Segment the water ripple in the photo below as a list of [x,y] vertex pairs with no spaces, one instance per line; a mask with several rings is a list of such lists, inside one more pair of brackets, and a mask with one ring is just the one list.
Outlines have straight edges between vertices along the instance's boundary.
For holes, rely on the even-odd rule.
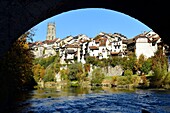
[[151,91],[146,91],[140,90],[140,91],[129,93],[124,92],[120,93],[97,93],[83,94],[79,96],[66,96],[60,97],[40,98],[32,98],[23,102],[18,103],[18,109],[14,112],[13,113],[62,113],[141,113],[141,109],[145,109],[152,113],[170,113],[170,94],[165,93],[159,93]]

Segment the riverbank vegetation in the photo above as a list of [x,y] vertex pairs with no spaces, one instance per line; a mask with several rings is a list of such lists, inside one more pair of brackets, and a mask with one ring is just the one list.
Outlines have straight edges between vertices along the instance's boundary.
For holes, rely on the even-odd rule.
[[59,58],[59,54],[54,55],[56,56],[51,56],[47,58],[38,58],[33,61],[34,67],[33,65],[32,71],[34,75],[35,80],[38,82],[40,80],[44,80],[45,82],[50,81],[55,81],[55,77],[56,73],[58,73],[60,69]]
[[[128,87],[153,88],[170,88],[170,74],[168,71],[167,57],[164,55],[162,49],[161,49],[155,53],[155,56],[147,59],[142,55],[137,59],[135,55],[133,54],[127,57],[111,57],[107,59],[102,59],[100,60],[94,57],[86,57],[86,63],[84,64],[79,63],[75,61],[75,63],[62,65],[60,63],[59,55],[53,56],[46,58],[39,58],[34,60],[34,65],[33,69],[34,77],[37,82],[40,80],[44,80],[45,82],[50,81],[56,81],[56,74],[60,75],[60,81],[64,81],[68,83],[69,85],[74,86],[80,86],[85,83],[87,83],[93,85],[102,85],[106,84],[110,86],[119,87]],[[104,75],[103,70],[102,72],[103,67],[106,71],[108,68],[108,66],[114,67],[119,65],[123,70],[123,72],[122,76],[108,76]]]
[[32,33],[31,32],[27,32],[15,41],[9,50],[0,60],[0,65],[1,63],[0,69],[0,73],[1,77],[0,82],[1,83],[0,88],[1,89],[0,93],[0,97],[1,103],[0,107],[5,108],[5,106],[10,104],[12,101],[14,99],[19,96],[22,92],[22,91],[32,89],[35,84],[36,86],[36,82],[34,80],[32,70],[33,63],[32,62],[34,58],[33,54],[30,50],[28,45],[26,41],[27,39],[32,37]]
[[[1,86],[0,98],[2,107],[7,104],[20,93],[24,90],[28,90],[32,88],[37,83],[42,81],[47,82],[51,82],[66,83],[70,86],[86,86],[84,85],[98,86],[105,85],[105,86],[125,88],[131,87],[148,88],[165,88],[170,89],[170,72],[168,72],[168,64],[166,56],[163,53],[162,49],[158,50],[153,57],[146,59],[142,54],[137,60],[136,55],[132,54],[127,57],[110,57],[107,59],[102,59],[100,60],[96,58],[92,57],[86,57],[86,63],[84,64],[75,61],[71,64],[67,63],[68,64],[60,64],[60,58],[58,52],[55,56],[51,56],[46,58],[34,58],[33,54],[30,49],[26,40],[32,36],[32,35],[29,31],[23,35],[17,40],[15,42],[9,50],[0,60],[0,72],[1,78],[0,80]],[[120,66],[123,70],[122,76],[118,75],[110,76],[106,76],[102,69],[107,71],[109,66],[115,68],[113,67]]]

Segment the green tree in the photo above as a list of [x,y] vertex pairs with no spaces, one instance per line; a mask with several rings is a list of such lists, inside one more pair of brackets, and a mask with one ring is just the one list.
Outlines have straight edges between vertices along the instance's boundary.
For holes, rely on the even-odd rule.
[[55,74],[56,76],[55,70],[53,66],[53,64],[51,64],[46,68],[46,72],[43,79],[45,82],[52,81],[56,80],[55,79]]
[[150,59],[146,59],[148,60],[144,61],[144,64],[143,62],[142,67],[140,67],[141,72],[144,72],[146,74],[150,73],[148,72],[151,71],[152,65],[152,60]]
[[87,64],[91,64],[96,66],[97,65],[97,61],[95,57],[88,56],[87,58],[86,56],[86,62]]
[[68,67],[69,72],[68,70],[68,77],[70,81],[76,80],[77,81],[81,81],[83,76],[83,70],[82,65],[83,64],[79,63],[75,62],[77,63],[72,64],[71,63]]
[[36,79],[37,83],[41,77],[45,82],[49,81],[53,81],[55,80],[55,76],[57,72],[58,74],[60,70],[60,59],[58,51],[55,56],[51,56],[46,58],[37,58],[34,60],[34,64],[33,68],[34,78]]
[[61,80],[68,80],[68,70],[62,69],[64,70],[60,70]]
[[161,49],[162,50],[158,50],[155,55],[152,59],[152,62],[153,66],[152,64],[153,75],[151,79],[150,78],[150,83],[151,87],[163,87],[165,79],[168,74],[167,70],[168,66],[167,58],[166,57],[163,53],[163,50]]
[[122,58],[120,57],[110,57],[108,60],[109,64],[113,67],[117,66],[115,65],[120,65],[121,63]]
[[164,79],[163,87],[167,89],[170,89],[170,72],[168,72]]
[[92,74],[92,78],[91,83],[94,84],[99,84],[99,86],[102,82],[105,76],[104,75],[104,74],[100,68],[97,68],[93,70]]
[[134,70],[137,71],[141,71],[141,69],[145,61],[145,58],[143,54],[142,53],[136,61],[134,66]]
[[137,60],[135,56],[131,56],[123,58],[121,64],[124,70],[128,70],[127,69],[134,71],[133,72],[137,71],[135,69],[135,64]]
[[133,74],[134,73],[130,70],[128,69],[124,71],[124,75],[127,76],[132,76]]
[[56,73],[59,73],[61,65],[60,66],[60,61],[59,52],[57,52],[55,56],[54,64],[54,68]]

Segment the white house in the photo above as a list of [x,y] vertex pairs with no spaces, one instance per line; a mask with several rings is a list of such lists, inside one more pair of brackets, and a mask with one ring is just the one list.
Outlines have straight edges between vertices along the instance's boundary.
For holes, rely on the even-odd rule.
[[98,57],[98,55],[99,47],[97,46],[89,46],[89,56]]
[[64,45],[60,47],[59,50],[60,62],[60,64],[66,64],[65,60],[66,58],[65,53],[65,51],[66,53],[65,48],[66,50],[65,45]]
[[127,44],[122,42],[127,39],[125,36],[117,33],[113,34],[109,34],[101,32],[101,33],[94,38],[90,43],[89,41],[89,55],[92,56],[99,58],[99,59],[108,58],[110,55],[115,56],[122,55],[120,56],[124,57],[124,54],[127,48]]
[[81,41],[80,48],[80,59],[81,63],[85,64],[86,63],[85,58],[87,55],[88,57],[88,45],[89,41],[87,40],[83,40],[85,41]]
[[103,37],[99,39],[99,52],[98,50],[99,54],[99,59],[108,58],[108,50],[107,49],[109,45],[109,42],[107,38],[103,38]]
[[98,57],[99,45],[99,41],[93,39],[93,40],[90,41],[88,45],[88,50],[89,56]]
[[147,58],[154,56],[155,53],[158,49],[158,43],[160,43],[161,38],[156,33],[152,32],[151,33],[149,32],[147,33],[141,34],[136,36],[134,39],[135,39],[135,44],[136,42],[135,46],[136,50],[135,48],[135,53],[137,57],[138,59],[141,54],[142,54]]

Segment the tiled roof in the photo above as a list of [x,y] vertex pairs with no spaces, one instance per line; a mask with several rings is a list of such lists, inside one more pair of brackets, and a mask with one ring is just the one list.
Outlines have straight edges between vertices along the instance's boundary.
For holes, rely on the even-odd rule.
[[59,39],[55,38],[54,40],[47,40],[43,41],[43,43],[50,44],[56,43],[55,42]]
[[160,39],[159,34],[157,37],[156,34],[149,36],[145,36],[148,34],[146,33],[142,34],[140,34],[136,36],[132,39],[130,39],[128,40],[128,44],[131,43],[137,42],[135,41],[139,38],[147,38],[149,43],[155,42]]
[[135,38],[129,39],[127,40],[127,44],[135,43],[138,38],[146,38],[146,36],[142,34],[140,34],[134,37]]
[[99,35],[98,35],[93,39],[96,40],[100,38],[102,37]]
[[124,44],[127,44],[128,42],[128,40],[122,40],[123,45]]
[[38,42],[34,42],[35,45],[42,45],[43,43],[39,41]]
[[122,33],[114,33],[113,36],[118,36],[123,37],[127,39],[127,37],[126,36],[121,34]]
[[95,42],[98,43],[99,43],[100,39],[96,39]]
[[68,44],[67,46],[66,44],[66,48],[79,48],[79,45]]
[[99,48],[95,46],[90,46],[88,47],[92,50],[98,50]]
[[111,55],[118,55],[120,53],[118,52],[111,52]]
[[107,38],[100,38],[100,42],[99,46],[106,46],[106,44]]

